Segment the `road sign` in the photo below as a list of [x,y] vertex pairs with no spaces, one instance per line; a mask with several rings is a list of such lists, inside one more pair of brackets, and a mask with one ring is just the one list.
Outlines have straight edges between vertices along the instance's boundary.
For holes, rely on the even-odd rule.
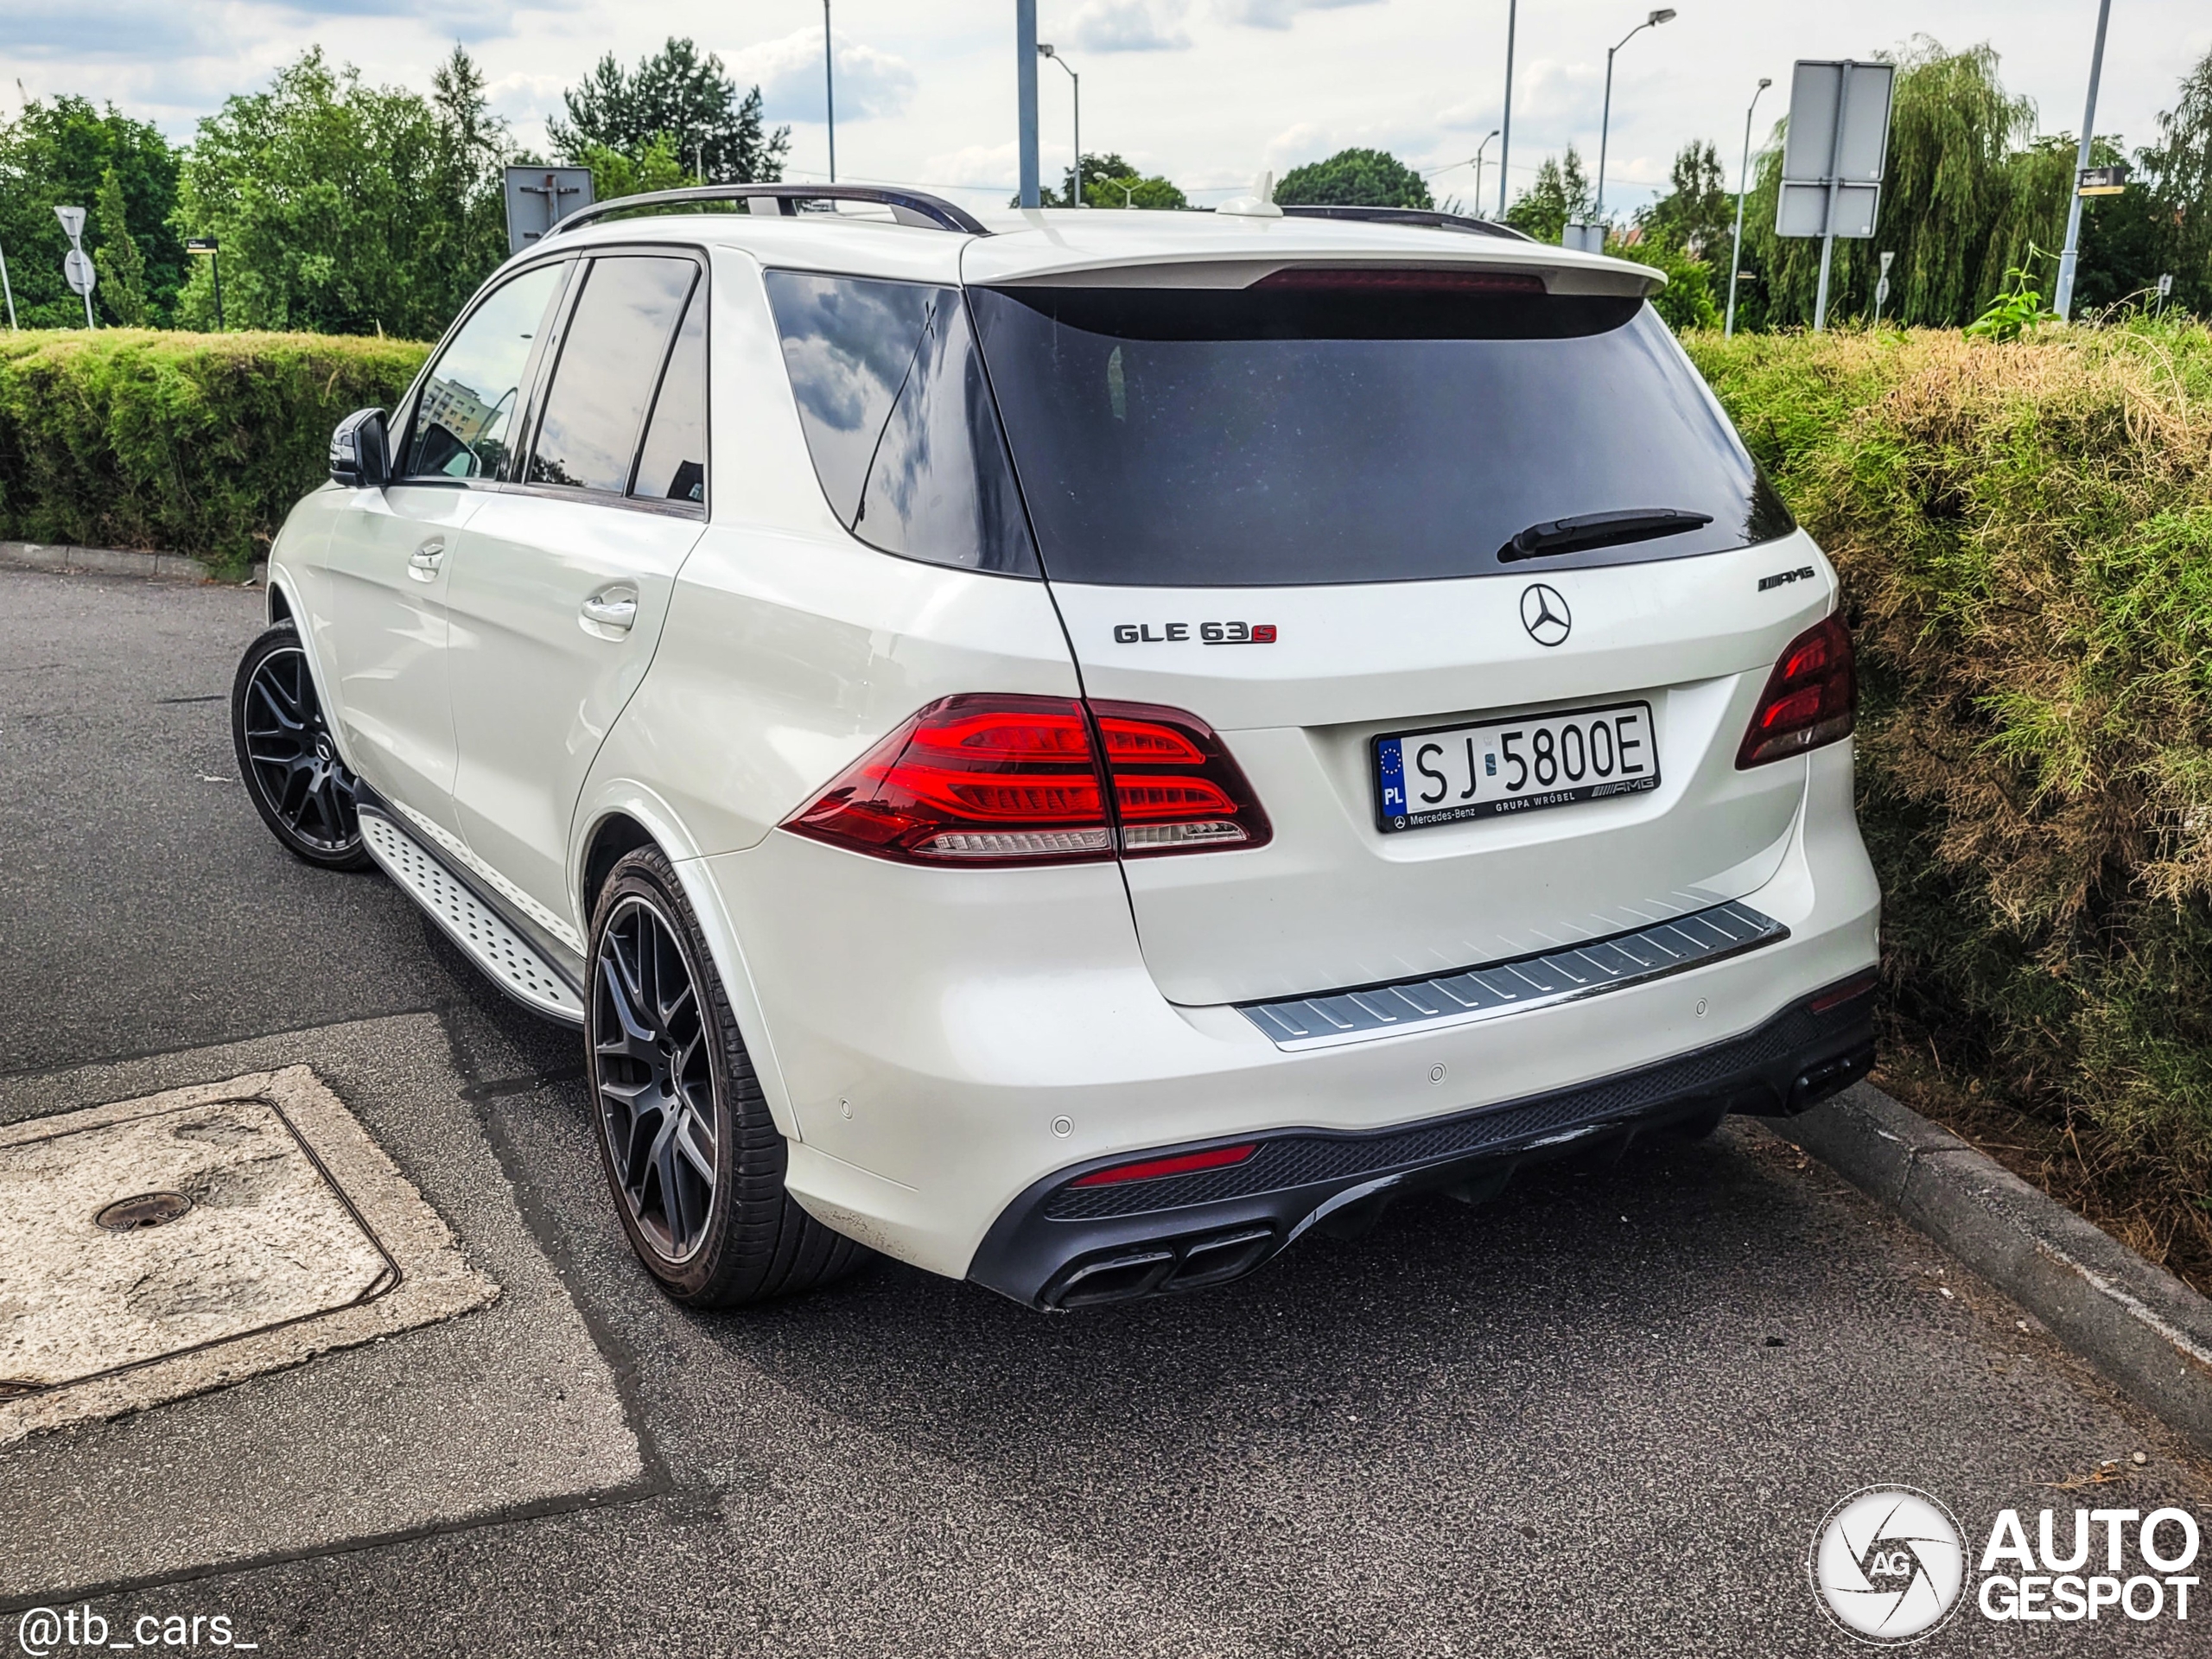
[[2157,290],[2162,300],[2171,295],[2173,279],[2172,272],[2161,273],[2158,280]]
[[56,206],[54,211],[73,245],[79,242],[87,212],[80,207]]
[[97,276],[92,259],[80,249],[73,248],[65,256],[64,265],[65,278],[70,289],[82,296],[89,296],[96,286]]
[[81,234],[87,213],[82,207],[55,206],[54,210],[73,246],[64,258],[64,275],[68,286],[83,297],[87,329],[96,327],[90,297],[97,280],[95,269],[81,247]]
[[1571,222],[1563,226],[1562,245],[1567,249],[1602,254],[1606,227],[1601,223]]
[[2077,176],[2077,194],[2082,196],[2117,195],[2123,193],[2130,173],[2129,166],[2123,164],[2080,168]]
[[1895,71],[1894,64],[1849,60],[1799,60],[1794,67],[1776,234],[1785,237],[1821,237],[1823,245],[1814,328],[1824,328],[1834,238],[1871,238],[1878,211]]
[[588,168],[509,167],[505,169],[505,200],[511,253],[519,251],[541,238],[565,217],[595,202],[593,180]]
[[1890,296],[1891,290],[1889,273],[1896,256],[1894,251],[1884,251],[1879,255],[1879,275],[1875,291],[1874,322],[1878,323],[1883,308]]

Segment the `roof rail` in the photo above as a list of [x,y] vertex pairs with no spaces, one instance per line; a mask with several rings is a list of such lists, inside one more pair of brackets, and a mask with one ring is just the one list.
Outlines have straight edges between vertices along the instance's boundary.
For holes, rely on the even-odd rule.
[[1404,224],[1526,241],[1535,239],[1506,225],[1468,216],[1434,210],[1382,207],[1320,205],[1283,205],[1281,211],[1287,216]]
[[565,215],[546,235],[559,235],[612,213],[638,208],[713,202],[773,200],[784,217],[798,213],[800,202],[820,200],[853,200],[889,207],[899,222],[976,235],[989,235],[987,226],[963,209],[937,196],[918,191],[855,185],[801,185],[771,183],[715,185],[658,191],[611,199]]

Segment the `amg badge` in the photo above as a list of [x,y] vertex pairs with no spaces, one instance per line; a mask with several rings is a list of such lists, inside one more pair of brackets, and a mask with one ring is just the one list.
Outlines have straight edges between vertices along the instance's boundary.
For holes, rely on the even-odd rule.
[[1805,566],[1780,572],[1760,578],[1758,586],[1758,591],[1764,592],[1783,585],[1815,578],[1817,573],[1813,567]]
[[[1251,624],[1243,621],[1208,622],[1198,625],[1198,641],[1209,645],[1270,645],[1277,640],[1277,626],[1272,624]],[[1112,634],[1117,644],[1186,642],[1192,639],[1192,625],[1185,622],[1170,622],[1160,624],[1116,624]]]

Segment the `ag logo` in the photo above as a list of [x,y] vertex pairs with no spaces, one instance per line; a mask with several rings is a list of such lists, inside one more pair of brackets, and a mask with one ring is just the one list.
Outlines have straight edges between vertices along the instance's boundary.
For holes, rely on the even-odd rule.
[[1525,629],[1538,644],[1546,647],[1557,646],[1567,638],[1572,627],[1571,612],[1564,597],[1554,588],[1541,582],[1526,588],[1521,600],[1521,615]]
[[1831,1510],[1815,1533],[1808,1557],[1808,1574],[1819,1603],[1846,1631],[1862,1640],[1885,1646],[1915,1642],[1932,1633],[1956,1611],[1963,1586],[1966,1553],[1957,1523],[1940,1502],[1912,1488],[1885,1484],[1855,1491]]

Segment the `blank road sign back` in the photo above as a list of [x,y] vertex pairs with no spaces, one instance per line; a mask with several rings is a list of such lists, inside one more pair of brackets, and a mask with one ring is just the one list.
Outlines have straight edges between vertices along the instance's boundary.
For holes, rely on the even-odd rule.
[[[1894,65],[1849,60],[1801,60],[1795,65],[1777,226],[1777,236],[1869,238],[1873,234],[1885,157]],[[1828,220],[1831,199],[1834,207],[1834,223]]]

